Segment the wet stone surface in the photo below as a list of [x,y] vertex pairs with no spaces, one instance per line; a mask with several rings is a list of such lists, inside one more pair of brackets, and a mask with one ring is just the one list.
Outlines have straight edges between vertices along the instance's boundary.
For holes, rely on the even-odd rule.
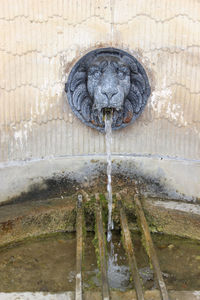
[[[28,291],[59,292],[73,290],[75,289],[76,239],[75,234],[62,234],[32,240],[5,248],[0,249],[0,288],[1,292],[21,292]],[[162,235],[153,235],[153,239],[155,243],[156,249],[165,281],[169,290],[196,290],[200,289],[200,242]],[[130,278],[127,261],[119,232],[115,232],[113,236],[115,259],[115,263],[111,271],[109,269],[109,281],[111,288],[116,289],[121,291],[125,291],[133,288],[133,283]],[[84,282],[84,290],[95,291],[100,290],[100,279],[93,242],[94,237],[93,233],[87,233],[87,237],[85,243],[83,274]],[[141,235],[134,233],[133,238],[138,265],[145,289],[151,289],[156,287],[153,277],[152,271],[149,267],[147,256],[141,242]]]

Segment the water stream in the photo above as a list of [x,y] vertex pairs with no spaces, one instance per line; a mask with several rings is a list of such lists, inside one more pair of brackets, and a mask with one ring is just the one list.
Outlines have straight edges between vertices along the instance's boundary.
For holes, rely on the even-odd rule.
[[110,242],[112,238],[112,235],[111,230],[113,229],[112,212],[112,183],[111,174],[112,170],[111,153],[112,133],[112,114],[105,114],[105,131],[106,135],[105,136],[106,140],[106,144],[107,164],[107,182],[108,202],[108,220],[107,237],[107,241]]
[[114,224],[112,218],[112,180],[111,176],[112,170],[111,151],[112,137],[112,113],[106,113],[105,116],[105,130],[106,136],[105,134],[106,143],[107,165],[107,188],[108,198],[107,196],[108,204],[108,224],[107,231],[108,253],[108,270],[107,270],[109,285],[115,288],[119,287],[122,282],[126,282],[128,280],[129,276],[129,270],[127,266],[122,266],[118,261],[118,255],[115,248],[112,236],[112,231],[114,228]]

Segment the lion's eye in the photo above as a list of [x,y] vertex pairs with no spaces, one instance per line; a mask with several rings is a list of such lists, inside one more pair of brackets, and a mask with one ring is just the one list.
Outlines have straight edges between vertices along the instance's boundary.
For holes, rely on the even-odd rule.
[[124,79],[125,77],[125,73],[123,71],[119,70],[118,69],[118,73],[117,71],[119,79]]
[[101,75],[101,71],[99,70],[95,70],[92,75],[93,75],[95,79],[98,79]]

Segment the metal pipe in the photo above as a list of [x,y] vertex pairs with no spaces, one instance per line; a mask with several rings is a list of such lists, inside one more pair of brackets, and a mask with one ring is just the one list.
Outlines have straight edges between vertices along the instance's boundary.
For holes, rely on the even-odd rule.
[[102,208],[99,196],[99,194],[95,194],[96,202],[96,232],[98,239],[99,255],[101,272],[102,286],[102,299],[105,300],[109,300],[110,298],[110,294],[108,282],[107,271],[107,267],[106,250],[105,235],[103,227],[102,214]]
[[83,299],[82,294],[82,270],[83,242],[83,218],[82,199],[82,195],[78,195],[77,204],[77,208],[76,227],[76,241],[77,239],[76,248],[76,285],[75,296],[75,300],[81,300]]
[[141,227],[145,241],[147,249],[146,249],[152,264],[157,281],[159,288],[162,300],[169,300],[169,296],[168,293],[162,274],[157,256],[153,242],[151,236],[147,221],[146,220],[141,203],[137,194],[134,196],[134,200],[136,208],[136,213],[141,225]]
[[124,211],[123,206],[121,201],[121,197],[119,193],[117,194],[116,194],[118,202],[118,204],[120,215],[120,219],[123,236],[125,249],[128,257],[129,265],[130,270],[134,281],[135,288],[137,299],[138,300],[144,300],[144,296],[141,282],[137,265],[134,249],[128,224],[125,212]]

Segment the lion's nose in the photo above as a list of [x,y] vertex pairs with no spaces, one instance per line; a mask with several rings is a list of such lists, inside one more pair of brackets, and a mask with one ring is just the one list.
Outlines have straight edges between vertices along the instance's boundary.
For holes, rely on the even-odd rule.
[[102,93],[107,96],[108,100],[110,100],[113,96],[117,94],[117,91],[107,91],[103,90]]

